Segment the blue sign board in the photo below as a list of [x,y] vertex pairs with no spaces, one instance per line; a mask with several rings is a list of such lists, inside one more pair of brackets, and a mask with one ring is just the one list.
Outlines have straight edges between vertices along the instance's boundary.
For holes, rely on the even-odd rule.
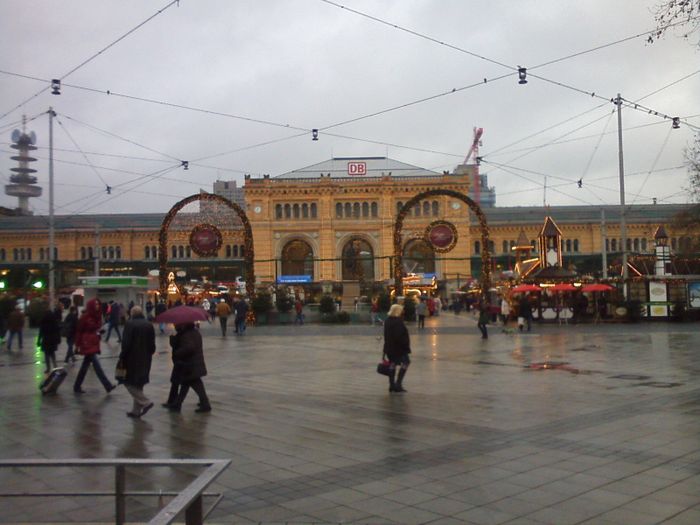
[[308,275],[281,275],[283,276],[278,276],[277,281],[278,284],[290,284],[311,283],[312,281],[312,276]]

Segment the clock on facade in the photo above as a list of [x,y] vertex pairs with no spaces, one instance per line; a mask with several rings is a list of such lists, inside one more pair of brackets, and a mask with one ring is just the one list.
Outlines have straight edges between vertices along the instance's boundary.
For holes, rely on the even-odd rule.
[[455,210],[459,210],[461,208],[461,204],[460,203],[455,201],[456,202],[452,202],[451,207]]
[[257,214],[261,213],[262,209],[261,206],[255,206],[254,208],[254,212]]

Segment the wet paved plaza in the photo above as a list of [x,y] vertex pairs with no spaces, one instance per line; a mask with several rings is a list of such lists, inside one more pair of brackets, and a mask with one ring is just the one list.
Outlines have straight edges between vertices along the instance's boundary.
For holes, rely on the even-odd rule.
[[[412,365],[405,379],[406,394],[389,394],[386,379],[374,371],[380,356],[380,327],[315,325],[250,328],[244,337],[221,337],[217,326],[203,326],[209,375],[204,380],[214,406],[211,414],[195,414],[196,397],[191,391],[181,414],[171,414],[159,406],[167,396],[170,365],[167,337],[161,336],[146,394],[158,405],[140,421],[125,417],[132,401],[122,386],[107,395],[91,371],[84,385],[88,393],[77,397],[71,388],[78,366],[73,366],[57,395],[42,397],[37,388],[44,367],[26,344],[23,353],[0,354],[0,458],[231,458],[232,464],[209,490],[225,495],[208,520],[213,523],[514,524],[700,524],[700,325],[674,323],[534,326],[532,333],[503,333],[491,324],[489,340],[482,340],[472,316],[448,314],[429,319],[422,333],[411,325]],[[114,522],[114,504],[112,498],[65,498],[36,501],[24,499],[0,500],[0,522]],[[113,474],[110,470],[41,469],[0,470],[2,491],[112,490]],[[127,473],[128,490],[175,490],[190,480],[193,471],[134,468]],[[127,519],[144,522],[158,510],[158,498],[129,498]],[[118,351],[115,339],[103,345],[102,362],[111,377]]]

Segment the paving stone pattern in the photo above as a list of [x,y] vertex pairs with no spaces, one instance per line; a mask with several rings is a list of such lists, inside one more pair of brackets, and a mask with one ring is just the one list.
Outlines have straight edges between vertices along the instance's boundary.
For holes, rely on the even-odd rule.
[[[36,458],[227,458],[233,463],[209,490],[225,496],[209,518],[209,523],[262,524],[354,523],[369,524],[655,524],[700,524],[700,328],[697,324],[535,325],[531,333],[505,333],[491,324],[489,340],[482,340],[472,316],[448,314],[428,319],[425,331],[411,325],[412,364],[405,381],[406,394],[389,394],[386,379],[374,371],[381,354],[381,327],[321,325],[250,327],[244,337],[221,337],[217,325],[202,326],[209,375],[204,379],[214,407],[210,414],[195,414],[196,396],[191,392],[181,414],[172,414],[158,406],[167,396],[171,363],[167,337],[160,335],[147,394],[158,405],[139,421],[125,417],[132,403],[123,387],[107,395],[92,372],[88,372],[84,395],[74,395],[72,385],[78,366],[69,366],[69,376],[56,396],[41,396],[37,386],[43,375],[42,355],[29,348],[0,352],[0,457],[7,459]],[[109,497],[65,498],[0,498],[0,523],[114,522],[114,501]],[[114,474],[110,469],[0,469],[2,491],[53,492],[69,490],[113,490]],[[197,469],[129,468],[127,490],[179,490],[193,478]],[[131,497],[126,504],[128,521],[146,522],[168,498]],[[118,348],[115,340],[103,344],[102,363],[111,377]]]

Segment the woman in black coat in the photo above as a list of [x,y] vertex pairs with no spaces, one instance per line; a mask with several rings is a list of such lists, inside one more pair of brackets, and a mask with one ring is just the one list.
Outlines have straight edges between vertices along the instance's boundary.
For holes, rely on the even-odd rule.
[[56,368],[56,352],[61,340],[61,324],[62,312],[61,308],[57,306],[54,310],[49,310],[45,313],[40,322],[38,342],[39,342],[41,349],[44,354],[46,367],[45,373],[49,373],[52,367]]
[[195,412],[211,412],[211,406],[203,383],[201,378],[207,375],[207,371],[204,359],[202,339],[201,335],[193,323],[175,325],[176,335],[170,339],[173,350],[173,359],[174,365],[171,383],[175,378],[180,384],[179,392],[174,403],[169,403],[168,407],[171,411],[179,412],[190,388],[196,392],[199,398],[199,405]]
[[[403,305],[395,304],[390,307],[387,319],[384,323],[384,354],[391,363],[389,377],[389,392],[406,392],[402,385],[403,379],[410,364],[409,354],[411,353],[409,336],[408,331],[402,319],[403,309]],[[396,366],[399,366],[398,378],[395,379]]]

